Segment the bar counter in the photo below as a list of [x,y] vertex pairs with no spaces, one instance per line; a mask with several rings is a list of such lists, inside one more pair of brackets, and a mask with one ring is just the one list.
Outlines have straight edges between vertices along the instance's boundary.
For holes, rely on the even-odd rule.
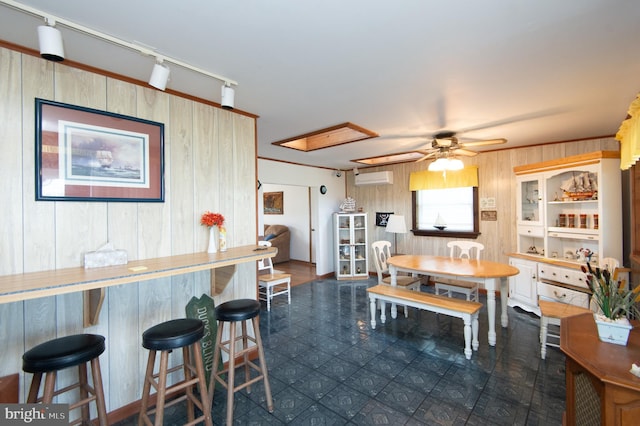
[[86,269],[82,267],[68,268],[0,276],[0,303],[8,303],[80,291],[84,292],[84,311],[85,326],[95,324],[104,298],[104,288],[112,286],[143,281],[206,270],[216,270],[211,275],[211,296],[219,294],[224,290],[235,270],[235,265],[275,256],[278,249],[273,247],[259,249],[255,244],[239,247],[229,248],[226,252],[210,253],[203,252],[131,261],[123,265],[102,267]]

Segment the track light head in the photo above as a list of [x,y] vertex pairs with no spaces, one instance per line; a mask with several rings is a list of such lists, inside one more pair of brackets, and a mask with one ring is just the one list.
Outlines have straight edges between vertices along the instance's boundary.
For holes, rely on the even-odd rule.
[[65,57],[63,42],[61,33],[58,29],[54,27],[56,21],[46,19],[47,25],[38,26],[38,38],[41,57],[47,60],[58,62],[63,61]]
[[336,170],[335,172],[335,176],[338,178],[339,178],[343,175],[342,174],[340,170]]
[[170,74],[170,70],[167,66],[162,63],[162,60],[158,60],[158,62],[154,66],[149,81],[149,85],[163,91],[165,90]]
[[358,176],[360,173],[357,167],[354,167],[353,170],[353,174],[356,176]]
[[221,88],[221,106],[226,109],[230,110],[234,108],[234,103],[235,91],[227,81]]

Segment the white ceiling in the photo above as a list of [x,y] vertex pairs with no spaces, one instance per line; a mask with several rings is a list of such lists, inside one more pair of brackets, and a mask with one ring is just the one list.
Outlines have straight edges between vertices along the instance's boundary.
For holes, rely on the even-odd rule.
[[[236,81],[235,108],[258,115],[258,156],[303,164],[342,169],[353,168],[352,159],[389,154],[425,147],[429,136],[442,129],[464,132],[459,139],[507,138],[509,142],[496,148],[510,147],[615,134],[640,86],[640,3],[636,0],[412,0],[234,1],[206,0],[102,1],[76,0],[25,0],[20,2],[123,40],[150,47],[160,53]],[[156,60],[60,26],[68,59],[146,81]],[[276,141],[349,121],[378,133],[380,138],[306,153],[271,145]],[[36,27],[42,20],[0,5],[0,39],[37,50]],[[220,103],[220,82],[173,65],[169,88]]]

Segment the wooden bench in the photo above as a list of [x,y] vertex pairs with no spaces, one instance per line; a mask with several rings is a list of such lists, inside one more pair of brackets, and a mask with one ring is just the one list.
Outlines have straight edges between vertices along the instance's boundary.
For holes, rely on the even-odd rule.
[[370,298],[371,320],[371,325],[375,330],[376,324],[376,306],[379,299],[381,306],[381,323],[384,324],[386,320],[385,306],[386,302],[404,305],[460,318],[464,321],[464,331],[465,345],[464,354],[467,359],[471,359],[472,349],[477,350],[479,346],[478,335],[478,315],[482,305],[481,303],[408,290],[388,285],[377,285],[367,289]]

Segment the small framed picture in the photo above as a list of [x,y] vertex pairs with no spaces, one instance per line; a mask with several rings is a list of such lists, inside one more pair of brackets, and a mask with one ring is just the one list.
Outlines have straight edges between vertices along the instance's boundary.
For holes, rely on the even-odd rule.
[[281,191],[279,192],[266,192],[263,194],[264,214],[272,214],[283,215],[283,192]]
[[393,215],[395,213],[391,212],[376,212],[376,226],[386,227],[388,222],[389,216]]

